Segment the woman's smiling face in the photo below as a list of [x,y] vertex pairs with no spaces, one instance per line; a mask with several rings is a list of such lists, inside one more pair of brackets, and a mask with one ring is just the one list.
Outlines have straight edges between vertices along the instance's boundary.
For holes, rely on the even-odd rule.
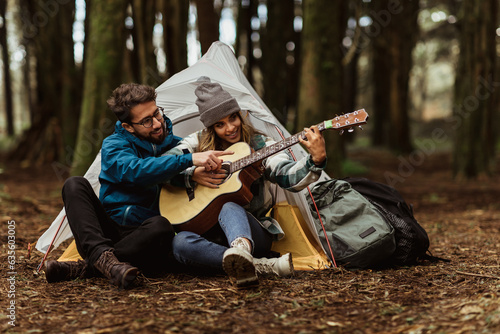
[[239,142],[241,139],[241,120],[238,111],[220,120],[213,125],[215,132],[219,138],[223,141],[225,148],[230,146],[235,143]]

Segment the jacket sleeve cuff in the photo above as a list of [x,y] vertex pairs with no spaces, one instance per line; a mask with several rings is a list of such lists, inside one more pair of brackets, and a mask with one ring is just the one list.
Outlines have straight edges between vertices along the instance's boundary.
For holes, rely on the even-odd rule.
[[306,164],[308,168],[310,171],[319,173],[324,170],[327,164],[327,158],[325,158],[325,159],[321,165],[315,165],[314,161],[312,160],[312,156],[309,154]]

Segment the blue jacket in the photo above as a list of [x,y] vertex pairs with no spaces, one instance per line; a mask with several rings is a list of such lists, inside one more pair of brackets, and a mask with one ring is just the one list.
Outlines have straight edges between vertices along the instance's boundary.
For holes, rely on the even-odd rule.
[[192,166],[192,154],[160,156],[161,154],[175,146],[182,138],[172,135],[172,124],[169,118],[164,117],[167,131],[167,135],[163,143],[158,145],[134,136],[122,127],[120,120],[116,124],[114,133],[103,140],[101,152],[101,171],[99,177],[101,185],[99,197],[110,217],[119,224],[138,226],[146,219],[160,214],[158,204],[161,185],[180,172],[187,168]]

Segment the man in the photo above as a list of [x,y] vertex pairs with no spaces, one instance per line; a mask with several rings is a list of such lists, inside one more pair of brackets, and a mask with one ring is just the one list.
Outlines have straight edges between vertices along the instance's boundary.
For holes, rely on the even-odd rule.
[[47,261],[45,268],[47,282],[55,282],[102,274],[118,287],[127,288],[136,278],[140,269],[145,272],[151,273],[163,270],[166,266],[174,231],[168,220],[160,216],[158,202],[161,185],[186,168],[193,166],[202,166],[208,171],[220,168],[222,160],[219,156],[229,152],[216,151],[179,155],[161,155],[177,144],[181,138],[172,135],[172,123],[163,113],[163,108],[156,106],[156,93],[153,87],[136,84],[123,84],[114,90],[107,102],[109,107],[118,118],[115,128],[115,132],[103,141],[101,152],[101,172],[99,177],[101,185],[98,199],[88,181],[82,177],[72,177],[65,181],[62,193],[66,213],[79,253],[86,261],[70,262]]

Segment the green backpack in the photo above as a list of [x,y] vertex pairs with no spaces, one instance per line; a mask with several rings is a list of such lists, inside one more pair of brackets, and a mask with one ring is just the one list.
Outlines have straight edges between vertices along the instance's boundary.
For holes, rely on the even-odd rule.
[[[317,234],[330,259],[336,263],[350,269],[357,269],[374,267],[392,255],[396,248],[395,232],[393,227],[380,212],[377,208],[358,192],[354,190],[347,181],[332,179],[327,181],[318,182],[311,190],[315,204],[308,195],[307,199],[313,217]],[[333,260],[329,249],[333,251]]]

